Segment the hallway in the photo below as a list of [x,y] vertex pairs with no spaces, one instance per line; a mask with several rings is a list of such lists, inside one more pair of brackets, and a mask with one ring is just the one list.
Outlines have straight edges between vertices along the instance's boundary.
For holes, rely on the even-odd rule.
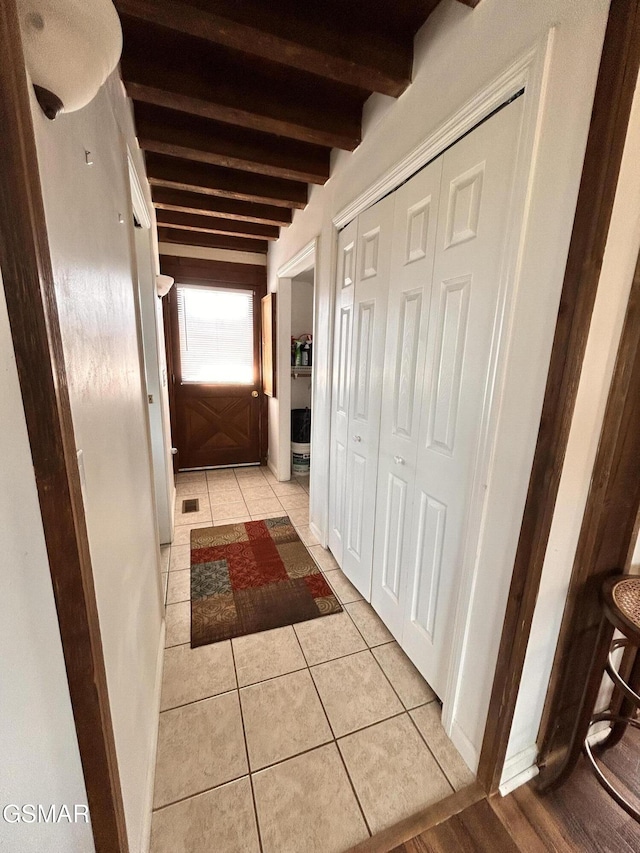
[[[173,547],[163,549],[167,611],[167,633],[154,799],[151,853],[240,853],[297,853],[301,850],[339,853],[473,782],[473,776],[441,729],[439,703],[369,605],[365,603],[340,570],[331,554],[319,545],[308,528],[308,478],[298,477],[288,483],[278,483],[268,468],[239,468],[177,475],[176,533]],[[190,645],[189,534],[193,528],[272,517],[287,513],[344,607],[343,613],[193,649]],[[198,497],[197,513],[182,513],[183,500]]]

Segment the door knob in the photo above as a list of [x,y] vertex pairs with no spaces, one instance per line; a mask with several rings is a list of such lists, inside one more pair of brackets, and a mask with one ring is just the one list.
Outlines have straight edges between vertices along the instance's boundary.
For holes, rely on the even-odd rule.
[[405,462],[404,458],[396,455],[395,457],[394,455],[394,461],[396,464],[403,465]]
[[360,435],[354,435],[353,437],[353,441],[356,442],[361,442],[361,440],[362,440]]
[[253,398],[257,398],[259,395],[258,391],[257,390],[253,390],[251,393],[251,395]]

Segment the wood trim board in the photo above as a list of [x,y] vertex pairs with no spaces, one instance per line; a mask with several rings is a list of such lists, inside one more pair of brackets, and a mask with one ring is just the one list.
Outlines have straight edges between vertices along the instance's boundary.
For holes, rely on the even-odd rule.
[[3,139],[3,153],[0,159],[0,262],[44,532],[72,708],[97,853],[128,853],[128,843],[83,502],[48,238],[27,79],[23,58],[16,0],[8,0],[0,5],[0,123]]
[[605,414],[587,502],[576,552],[564,615],[541,728],[540,787],[544,789],[557,786],[569,776],[578,760],[600,689],[613,632],[612,624],[604,620],[600,592],[604,579],[624,570],[635,542],[636,519],[640,510],[640,431],[637,426],[640,415],[640,256],[635,272]]
[[395,850],[398,846],[412,839],[431,828],[440,824],[485,798],[484,792],[478,784],[474,783],[425,808],[413,815],[386,829],[382,830],[349,850],[348,853],[384,853]]
[[277,350],[276,293],[270,293],[261,298],[261,319],[262,371],[263,393],[269,397],[277,397],[277,371],[276,360]]
[[210,282],[214,280],[227,283],[252,285],[266,285],[266,267],[261,265],[243,264],[232,262],[191,258],[160,254],[160,264],[161,272],[171,276],[177,281],[184,282],[188,280]]
[[515,561],[478,772],[478,780],[489,793],[497,791],[508,743],[562,470],[612,211],[640,59],[640,0],[613,0],[605,36],[582,175],[546,387],[540,426]]

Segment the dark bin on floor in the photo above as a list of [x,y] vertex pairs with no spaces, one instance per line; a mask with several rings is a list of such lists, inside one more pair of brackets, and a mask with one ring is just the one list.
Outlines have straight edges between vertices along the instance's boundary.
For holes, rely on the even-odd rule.
[[310,443],[311,429],[311,408],[304,408],[302,409],[291,409],[291,440],[295,443]]
[[295,475],[308,475],[310,470],[310,445],[311,423],[311,411],[308,407],[304,409],[293,409],[291,412],[291,440],[292,462],[292,473]]

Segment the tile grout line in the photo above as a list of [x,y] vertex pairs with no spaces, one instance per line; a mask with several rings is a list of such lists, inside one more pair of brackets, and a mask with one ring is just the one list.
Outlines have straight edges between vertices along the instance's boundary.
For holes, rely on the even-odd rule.
[[164,804],[160,806],[152,808],[152,814],[160,811],[164,809],[187,801],[201,795],[209,793],[226,785],[231,784],[249,776],[249,773],[248,773],[237,776],[213,786],[200,790],[196,791],[185,796]]
[[351,788],[363,818],[365,825],[370,837],[372,837],[373,833],[368,821],[363,807],[358,796],[355,786],[350,774],[337,740],[336,741],[336,748],[341,762],[344,769]]
[[348,781],[357,804],[370,837],[373,835],[359,797],[354,784],[342,755],[334,729],[312,673],[309,666],[309,673],[321,706],[333,735],[333,742],[335,745],[338,756],[343,767]]
[[[372,651],[372,655],[386,680],[407,713],[414,709],[409,709],[397,690],[394,686],[390,678],[384,669],[380,662]],[[432,692],[433,694],[433,690],[428,684],[425,679],[422,679]],[[428,704],[434,700],[430,700],[420,704],[424,705]],[[391,642],[397,642],[395,639]],[[377,646],[373,648],[380,648]],[[414,707],[420,707],[419,705]],[[399,643],[398,646],[400,648]]]
[[[235,689],[238,695],[238,701],[245,748],[245,752],[247,763],[247,768],[251,790],[255,821],[258,838],[260,853],[262,853],[263,849],[260,827],[254,788],[253,783],[250,757],[249,757],[247,737],[244,721],[244,717],[239,686]],[[231,652],[236,682],[237,686],[239,683],[237,669],[235,661],[235,656],[232,642],[231,645]]]
[[[402,716],[404,713],[410,718],[413,725],[417,727],[404,703],[391,683],[390,680],[373,654],[372,649],[379,646],[370,647],[349,613],[344,606],[343,612],[346,612],[368,648],[363,650],[315,664],[312,666],[319,666],[325,663],[362,653],[362,651],[368,651],[389,684],[394,694],[398,699],[403,710],[399,713],[383,719],[362,728],[346,734],[340,737],[346,737],[357,732],[363,731],[389,719]],[[370,836],[373,835],[352,779],[338,743],[339,738],[337,738],[313,676],[310,665],[293,624],[294,633],[302,651],[304,659],[307,661],[307,668],[309,672],[324,713],[334,737],[333,741],[336,745],[337,750],[344,768],[351,787],[363,817],[366,826]],[[425,741],[428,751],[433,757],[449,785],[453,788],[448,777],[428,746]],[[395,641],[395,638],[387,643],[383,643],[378,645],[385,645]],[[423,741],[424,737],[418,732]],[[319,565],[320,571],[325,573]]]
[[[382,667],[373,653],[372,648],[378,647],[382,645],[390,644],[392,642],[396,642],[395,637],[387,643],[382,643],[375,646],[370,646],[369,644],[355,622],[348,609],[347,608],[346,603],[344,603],[338,599],[343,607],[343,612],[347,613],[351,621],[358,632],[367,646],[367,650],[371,653],[372,658],[373,658],[380,669],[382,671],[383,675],[389,684],[394,694],[398,699],[403,709],[403,713],[406,713],[414,727],[416,728],[421,739],[434,759],[434,760],[441,771],[445,779],[454,792],[455,789],[447,775],[434,754],[430,748],[426,740],[418,728],[417,725],[411,716],[409,709],[406,708],[405,704],[402,700]],[[370,835],[372,835],[368,822],[364,814],[364,810],[363,810],[356,792],[354,784],[352,780],[338,744],[337,739],[335,739],[337,749],[342,761],[350,783],[359,806],[362,812],[366,825],[369,830]],[[319,693],[318,694],[319,698],[328,720],[328,716],[325,709],[321,699]],[[326,577],[326,574],[318,562],[317,564],[321,571]],[[342,568],[338,565],[338,569],[342,572]],[[311,555],[314,560],[313,554],[310,550]],[[330,552],[331,554],[330,549],[324,549]],[[327,663],[330,661],[326,661],[322,663]],[[361,731],[365,729],[361,729],[356,731]],[[425,705],[430,704],[428,701]],[[391,717],[386,719],[393,719]],[[294,628],[294,634],[295,632],[295,625]],[[309,665],[309,671],[311,668]],[[395,716],[401,716],[400,714]],[[331,727],[331,728],[333,732],[333,727]],[[364,600],[363,598],[359,600]],[[320,665],[319,663],[315,665]],[[421,707],[420,705],[416,707]],[[378,722],[383,722],[382,720]],[[375,723],[371,725],[376,725]],[[352,732],[348,734],[353,734]],[[304,656],[304,649],[303,654]],[[313,674],[312,679],[313,681]],[[306,654],[305,657],[306,660]]]
[[[408,710],[408,715],[419,736],[425,744],[428,750],[454,793],[457,791],[453,783],[445,769],[431,748],[426,738],[423,734],[409,711]],[[430,702],[418,707],[424,707],[432,703]],[[415,707],[410,710],[417,710]]]
[[333,737],[333,741],[340,760],[345,771],[348,781],[357,804],[370,838],[372,833],[361,803],[339,747],[334,729],[312,673],[308,660],[294,626],[295,635],[302,652],[304,658],[307,662],[307,669],[322,709]]
[[[312,664],[308,664],[306,658],[301,650],[305,663],[301,666],[291,670],[263,678],[240,685],[236,675],[237,686],[204,697],[167,708],[162,711],[171,710],[208,699],[213,698],[227,694],[235,690],[243,690],[255,687],[262,684],[308,669],[310,670],[329,663],[340,660],[369,651],[373,653],[373,648],[381,648],[385,645],[390,645],[396,641],[391,641],[369,649],[362,649]],[[402,701],[398,695],[398,697],[407,714],[413,711],[437,701],[437,697],[427,700],[409,708]],[[165,647],[165,651],[169,648],[174,649],[191,645],[187,642],[171,646]],[[219,641],[223,643],[228,642],[232,644],[232,639]],[[281,626],[284,628],[289,627],[294,628],[294,624],[289,626]],[[299,646],[299,641],[294,631],[295,638]],[[276,628],[271,630],[280,630],[280,628]],[[201,647],[195,648],[206,648],[206,645]],[[385,676],[389,681],[388,677],[385,672]],[[216,644],[206,644],[210,646]],[[300,625],[305,623],[296,623]],[[236,640],[241,638],[232,638]],[[394,690],[397,696],[397,691]]]
[[[411,714],[412,711],[430,704],[438,698],[434,695],[433,699],[409,709],[394,686],[391,680],[371,649],[370,650],[373,657],[384,676],[406,712],[412,723],[446,780],[449,784],[454,792],[456,790],[444,768],[431,748],[427,740],[418,727]],[[428,685],[432,693],[433,689]]]
[[[370,648],[360,649],[357,651],[344,654],[311,664],[306,664],[306,655],[305,658],[305,666],[309,668],[317,666],[337,660],[341,660],[354,654],[358,654],[364,651],[370,651],[374,648],[379,648],[384,645],[390,645],[393,641],[389,641]],[[279,676],[273,676],[267,679],[264,679],[242,686],[245,687],[253,686],[253,684],[263,683],[263,682]],[[180,643],[164,648],[175,648],[180,646],[189,645],[189,641],[184,643]],[[290,626],[281,626],[284,627],[291,627],[295,629],[295,624]],[[304,624],[304,622],[294,623],[297,624]],[[301,670],[292,670],[296,672]],[[340,615],[338,614],[329,614],[332,615]],[[269,629],[272,630],[280,630],[278,629]],[[430,703],[422,703],[426,705]],[[288,674],[287,672],[282,674]],[[306,667],[301,667],[302,669]]]
[[[370,649],[364,649],[356,652],[352,652],[337,658],[332,658],[317,664],[310,665],[305,662],[303,666],[292,670],[245,684],[234,687],[206,696],[163,709],[161,713],[178,708],[182,708],[189,705],[226,695],[236,690],[240,691],[250,689],[266,683],[272,681],[306,670],[310,670],[338,660],[344,660],[345,658],[357,655],[367,651],[373,651]],[[404,712],[409,713],[433,703],[436,699],[434,698],[414,706],[409,709],[401,702]],[[172,646],[167,648],[178,648],[189,645],[189,643],[185,643],[177,646]],[[229,639],[221,642],[231,642]],[[356,731],[362,730],[358,728]]]
[[[426,705],[430,704],[432,700],[421,705],[411,709],[407,709],[404,703],[391,682],[386,673],[373,653],[372,650],[374,648],[389,644],[392,642],[397,642],[394,638],[386,643],[382,643],[375,646],[370,646],[364,637],[360,631],[363,640],[366,644],[368,649],[371,653],[378,666],[391,687],[394,693],[397,697],[409,718],[416,729],[420,737],[425,744],[429,752],[432,756],[447,782],[452,788],[455,793],[455,788],[452,783],[449,777],[433,752],[428,743],[426,739],[421,732],[411,715],[410,710],[415,710],[419,707],[423,707]],[[345,603],[343,606],[343,611],[349,615],[349,617],[358,631],[359,631],[358,627],[348,610]],[[337,567],[341,570],[342,571],[341,567]]]
[[[187,795],[176,800],[153,809],[153,812],[184,801],[224,786],[240,779],[260,773],[265,770],[270,769],[295,758],[302,756],[328,745],[335,743],[339,750],[338,741],[359,733],[393,719],[399,718],[405,715],[409,715],[409,712],[404,709],[400,712],[368,724],[365,726],[346,733],[337,737],[334,733],[323,703],[321,698],[318,693],[318,697],[332,734],[331,739],[317,745],[293,754],[252,771],[250,768],[247,773],[233,778],[208,788]],[[218,698],[235,692],[239,692],[237,688],[216,695],[212,697],[207,697],[203,699],[196,700],[193,702],[178,706],[175,708],[183,708],[190,704],[196,704],[214,698]],[[450,786],[451,783],[441,767],[441,769]],[[171,710],[176,710],[173,708],[160,712],[166,713]],[[314,681],[314,687],[317,693],[317,688]],[[285,673],[282,677],[292,673]],[[348,776],[349,776],[348,769],[345,767]],[[301,672],[305,669],[294,671]],[[242,702],[239,699],[240,707]],[[246,747],[246,738],[245,740],[245,749]],[[424,740],[422,736],[420,737]],[[244,722],[243,727],[244,730]]]
[[209,696],[199,698],[168,708],[163,709],[160,713],[165,714],[171,711],[182,709],[191,705],[199,704],[208,701],[225,697],[235,692],[239,692],[239,688],[235,687]]

